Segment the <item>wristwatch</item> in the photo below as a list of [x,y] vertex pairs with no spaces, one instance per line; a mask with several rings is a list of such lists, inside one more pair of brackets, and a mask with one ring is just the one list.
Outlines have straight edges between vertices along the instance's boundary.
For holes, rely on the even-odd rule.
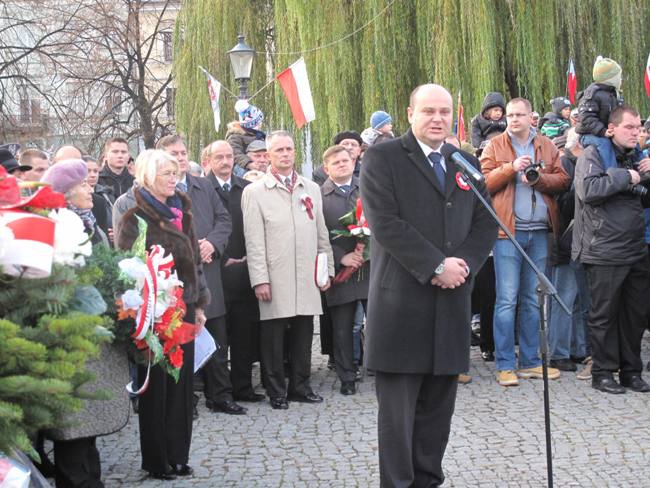
[[435,270],[434,272],[437,277],[443,273],[444,273],[445,269],[444,260],[440,264]]

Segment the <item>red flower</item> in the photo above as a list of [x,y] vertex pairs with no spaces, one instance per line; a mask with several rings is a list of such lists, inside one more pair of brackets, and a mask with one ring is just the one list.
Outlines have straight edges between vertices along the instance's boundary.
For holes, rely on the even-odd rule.
[[177,369],[182,367],[183,363],[183,351],[181,347],[177,346],[169,355],[169,360],[171,365]]

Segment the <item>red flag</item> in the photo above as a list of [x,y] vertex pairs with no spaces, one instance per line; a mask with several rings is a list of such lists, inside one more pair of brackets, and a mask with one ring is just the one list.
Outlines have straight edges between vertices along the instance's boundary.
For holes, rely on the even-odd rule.
[[645,87],[646,91],[648,97],[650,97],[650,54],[649,54],[645,71],[644,82]]
[[458,97],[457,122],[456,134],[460,142],[465,142],[466,138],[465,126],[464,115],[464,110],[463,106],[461,102],[461,94],[459,90]]
[[575,104],[575,97],[577,90],[577,79],[573,60],[571,58],[569,61],[569,67],[567,73],[567,93],[571,104]]
[[315,111],[304,59],[302,57],[288,68],[278,75],[277,78],[287,98],[291,111],[296,123],[297,127],[300,128],[307,123],[315,120]]

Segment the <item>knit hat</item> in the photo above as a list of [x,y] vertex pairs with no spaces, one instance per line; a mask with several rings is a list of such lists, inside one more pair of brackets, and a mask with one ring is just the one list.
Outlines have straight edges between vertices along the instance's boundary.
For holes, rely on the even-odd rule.
[[387,112],[383,111],[375,111],[371,116],[370,120],[370,124],[372,128],[376,130],[380,129],[384,125],[392,123],[392,118]]
[[64,160],[50,167],[45,173],[41,179],[42,182],[51,184],[54,191],[65,194],[77,185],[81,183],[87,178],[88,172],[87,165],[83,160],[75,159]]
[[559,116],[560,116],[563,109],[571,106],[570,102],[567,98],[563,97],[556,97],[550,101],[550,103],[554,113]]
[[32,169],[32,166],[28,165],[20,165],[16,160],[13,154],[7,149],[0,149],[0,164],[4,167],[6,171],[10,174],[17,170],[20,171],[28,171]]
[[593,76],[594,82],[609,85],[614,87],[620,90],[622,69],[620,65],[615,61],[609,58],[603,58],[602,56],[598,56],[593,68]]
[[343,131],[335,135],[333,140],[333,144],[336,145],[340,144],[342,140],[348,139],[352,139],[357,141],[361,145],[363,141],[359,133],[352,131]]
[[242,127],[252,129],[259,127],[264,119],[264,115],[262,111],[255,106],[250,104],[247,100],[238,100],[235,105],[235,110],[238,114],[240,123]]

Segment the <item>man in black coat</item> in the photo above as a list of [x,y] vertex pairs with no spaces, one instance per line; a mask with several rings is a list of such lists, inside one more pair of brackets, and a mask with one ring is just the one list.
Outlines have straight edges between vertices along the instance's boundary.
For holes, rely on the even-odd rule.
[[[622,106],[611,113],[607,130],[613,136],[604,140],[614,157],[608,160],[594,145],[586,147],[578,159],[575,171],[575,210],[572,247],[572,258],[583,264],[587,274],[591,300],[589,312],[588,325],[592,355],[592,387],[610,394],[626,393],[626,387],[637,392],[650,392],[650,385],[642,379],[641,342],[647,320],[648,252],[645,240],[644,208],[650,207],[650,195],[631,190],[641,183],[641,174],[650,174],[650,158],[644,158],[637,148],[639,131],[641,124],[638,112],[630,107]],[[614,373],[618,373],[620,384],[614,379]]]
[[178,160],[180,170],[178,188],[186,193],[192,203],[196,233],[199,243],[200,254],[207,283],[211,293],[212,299],[205,311],[207,320],[205,326],[218,345],[218,349],[206,363],[201,370],[203,376],[206,405],[210,410],[232,414],[245,414],[247,410],[234,402],[230,373],[228,369],[228,340],[225,316],[226,312],[221,275],[221,259],[231,233],[231,218],[212,186],[205,178],[194,177],[188,173],[188,159],[186,146],[182,138],[176,135],[169,135],[159,140],[156,146],[174,156]]
[[244,187],[251,182],[233,175],[234,157],[232,147],[225,141],[215,141],[207,147],[204,152],[209,173],[206,178],[230,214],[232,221],[232,231],[221,260],[222,275],[227,315],[226,320],[230,345],[231,367],[230,375],[234,399],[238,401],[258,402],[264,400],[266,395],[255,393],[252,383],[252,364],[258,358],[259,338],[259,312],[258,301],[251,286],[246,261],[246,252],[241,205],[241,198]]
[[[408,116],[411,127],[404,136],[369,148],[365,155],[361,179],[361,195],[366,215],[373,235],[366,343],[366,367],[376,372],[376,392],[379,406],[378,427],[380,478],[382,487],[439,486],[444,480],[441,464],[449,435],[457,388],[457,375],[469,369],[471,281],[486,259],[496,239],[497,229],[488,212],[464,183],[459,180],[452,161],[445,161],[438,151],[450,132],[453,119],[453,102],[449,91],[438,85],[421,85],[411,95]],[[480,164],[474,157],[461,151],[464,157],[478,168]],[[482,184],[480,189],[485,198],[490,198]]]
[[335,279],[332,287],[325,294],[332,322],[333,336],[333,353],[336,371],[341,383],[340,393],[344,395],[356,394],[355,378],[356,374],[353,349],[353,330],[355,314],[359,300],[366,307],[369,278],[369,263],[364,262],[363,249],[357,247],[357,239],[350,237],[343,237],[332,234],[332,230],[344,230],[344,226],[339,219],[344,215],[356,209],[356,203],[359,196],[359,181],[353,174],[355,164],[348,150],[340,144],[326,150],[323,156],[323,164],[328,177],[321,187],[323,202],[323,213],[330,236],[330,242],[333,250],[335,270],[338,274],[346,267],[355,270],[346,282],[337,283]]

